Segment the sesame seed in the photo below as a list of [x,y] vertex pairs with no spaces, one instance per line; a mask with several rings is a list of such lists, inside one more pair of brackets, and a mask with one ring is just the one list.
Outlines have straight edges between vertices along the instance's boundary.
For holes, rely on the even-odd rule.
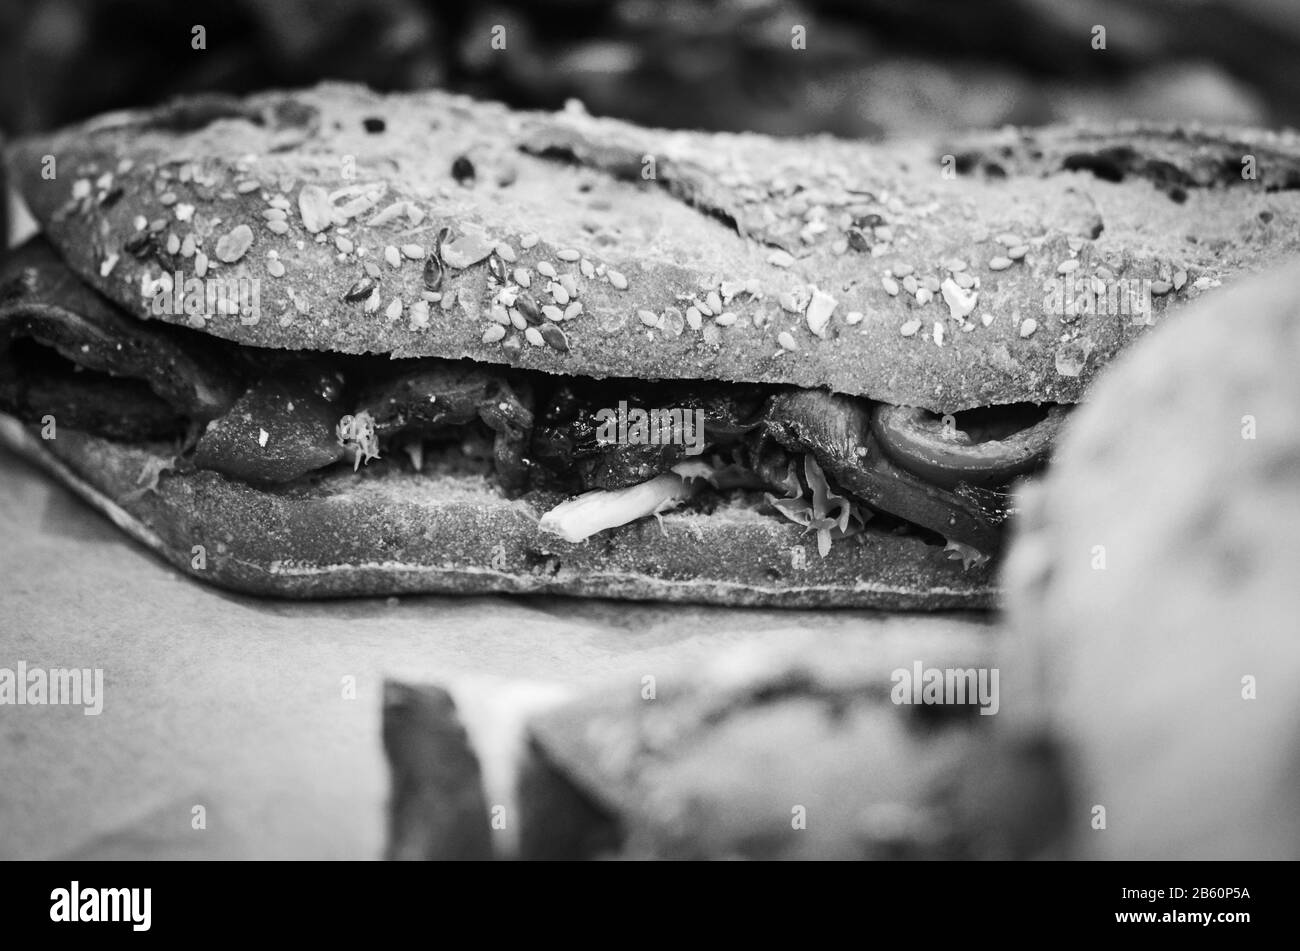
[[170,233],[167,238],[165,246],[166,254],[175,255],[179,253],[181,244],[180,239],[175,233]]
[[990,326],[994,318],[992,314],[988,313],[983,313],[980,318],[982,325],[986,327]]
[[414,302],[409,309],[409,318],[408,329],[414,331],[426,329],[429,321],[429,302],[421,299]]
[[177,221],[184,222],[191,222],[195,209],[195,205],[184,203],[178,203],[174,209],[174,215]]
[[905,322],[900,328],[901,336],[908,337],[914,336],[919,330],[922,322],[918,319],[914,318]]
[[498,242],[495,246],[495,250],[498,256],[504,261],[508,263],[515,263],[517,260],[517,255],[512,246],[505,242]]
[[173,192],[170,191],[163,194],[159,197],[159,202],[163,205],[168,207],[175,204],[178,200],[178,196]]
[[490,308],[489,313],[490,319],[499,324],[506,326],[510,325],[511,321],[508,312],[507,307],[501,304],[495,304]]
[[901,279],[913,274],[914,270],[913,266],[906,264],[898,264],[892,268],[894,276],[895,276]]
[[216,247],[216,255],[219,260],[225,263],[235,263],[246,253],[253,241],[253,235],[251,229],[246,225],[240,224],[218,240]]
[[702,315],[699,309],[695,306],[691,306],[686,309],[685,316],[686,321],[690,328],[698,331],[702,325]]
[[1079,264],[1078,260],[1073,259],[1062,262],[1057,269],[1057,273],[1062,275],[1071,273],[1078,269]]
[[903,281],[903,289],[910,295],[914,295],[919,288],[919,284],[914,276],[908,274]]
[[626,290],[628,286],[627,278],[620,272],[612,270],[608,270],[606,275],[610,283],[615,289],[622,290]]
[[263,219],[267,221],[286,220],[288,214],[282,209],[269,207],[261,212]]
[[196,243],[193,234],[188,234],[184,239],[181,244],[180,252],[183,257],[190,258],[194,255],[196,248]]
[[363,308],[366,313],[374,313],[380,308],[381,300],[378,288],[377,287],[372,290],[365,303]]
[[580,262],[580,270],[584,277],[590,279],[595,276],[595,268],[589,260],[584,257]]
[[714,314],[721,314],[723,307],[721,299],[717,291],[709,291],[706,297],[706,301],[710,310]]
[[556,282],[551,282],[547,289],[557,303],[563,306],[568,304],[570,299],[568,291],[560,284]]
[[806,323],[811,331],[820,338],[826,338],[826,330],[833,312],[837,305],[837,301],[834,297],[819,290],[815,290],[805,314]]
[[339,252],[346,255],[352,253],[354,246],[350,239],[342,235],[336,235],[335,240],[335,245]]
[[544,305],[541,309],[542,315],[549,320],[554,322],[558,322],[564,320],[564,313],[558,306],[552,305]]
[[[779,249],[772,252],[767,259],[768,263],[781,268],[789,268],[794,262],[794,258],[788,252]],[[793,337],[790,341],[793,342]]]
[[513,272],[513,278],[517,284],[524,288],[530,287],[531,283],[531,276],[529,271],[525,268],[516,268]]
[[936,321],[933,326],[932,339],[937,346],[942,346],[945,338],[945,328],[941,322]]
[[572,298],[578,296],[578,286],[577,281],[573,274],[569,273],[565,273],[559,277],[559,283]]
[[374,262],[366,261],[363,266],[365,272],[370,278],[377,279],[380,277],[380,269]]
[[259,428],[258,443],[260,447],[265,448],[269,440],[269,433],[266,429]]
[[550,279],[557,277],[557,273],[553,265],[547,261],[540,261],[536,266],[539,273]]
[[922,284],[926,289],[930,290],[932,294],[936,294],[940,291],[941,283],[939,279],[933,275],[931,275],[924,278]]
[[718,326],[727,327],[735,324],[738,318],[734,313],[726,312],[714,317],[714,321]]
[[1173,278],[1173,286],[1175,290],[1181,290],[1186,283],[1188,278],[1187,270],[1180,269],[1175,272]]
[[395,297],[386,308],[385,315],[389,320],[395,320],[400,317],[403,309],[402,301]]
[[1013,262],[1010,258],[1003,256],[996,256],[989,261],[988,266],[990,270],[997,271],[1001,271],[1011,267]]
[[244,180],[236,184],[236,191],[240,194],[248,194],[261,188],[260,182],[253,180]]
[[396,247],[391,245],[384,248],[384,257],[386,262],[393,268],[400,268],[402,261],[401,255]]
[[137,215],[133,220],[133,227],[135,231],[144,231],[148,226],[148,221],[143,215]]
[[781,331],[778,335],[777,339],[778,343],[783,350],[790,351],[797,351],[799,348],[793,336],[787,331]]
[[918,304],[925,305],[929,303],[933,298],[933,292],[927,287],[920,287],[915,294],[915,298]]
[[849,311],[845,317],[846,323],[850,325],[857,325],[864,319],[864,315],[858,311]]
[[1019,331],[1020,337],[1027,338],[1032,335],[1036,331],[1038,326],[1037,321],[1033,318],[1026,318],[1021,324]]
[[290,229],[288,222],[283,220],[274,220],[267,223],[267,228],[273,233],[279,235],[285,235]]
[[285,268],[282,262],[277,259],[271,259],[268,263],[267,268],[268,272],[272,277],[279,278],[283,277],[285,273]]
[[953,259],[945,263],[945,267],[949,272],[957,273],[966,270],[967,264],[964,260],[958,259]]
[[511,324],[517,329],[522,330],[526,330],[529,325],[527,321],[521,313],[516,309],[509,309],[509,319]]
[[401,246],[400,250],[403,256],[412,260],[422,260],[425,256],[425,250],[420,244],[409,243]]
[[101,277],[107,278],[118,262],[120,258],[119,254],[114,253],[107,256],[101,263],[99,270]]
[[660,319],[659,315],[654,312],[649,310],[641,309],[636,312],[639,319],[646,327],[657,327],[659,323]]
[[573,301],[566,307],[563,315],[565,320],[571,320],[580,315],[583,309],[583,304],[579,301]]
[[882,286],[890,296],[898,296],[900,289],[898,282],[890,277],[884,277],[882,280]]
[[507,332],[505,327],[499,324],[493,324],[484,331],[481,339],[484,344],[489,344],[497,342],[501,340],[505,337]]
[[714,316],[715,313],[711,306],[706,302],[696,302],[695,306],[698,308],[703,316]]
[[539,236],[534,233],[530,233],[521,237],[520,244],[523,249],[530,249],[536,245],[539,240]]
[[1025,245],[1020,245],[1009,248],[1007,255],[1011,260],[1016,261],[1023,259],[1028,251],[1028,247]]
[[513,306],[519,293],[521,292],[519,288],[509,287],[503,287],[497,293],[496,300],[501,304],[507,307]]
[[1158,280],[1151,283],[1151,293],[1158,296],[1162,296],[1170,292],[1174,288],[1170,282],[1162,280]]
[[[715,325],[711,323],[703,327],[702,338],[707,345],[715,347],[719,345],[721,340],[721,330]],[[648,336],[652,336],[648,331]]]
[[582,255],[577,250],[570,248],[566,248],[556,252],[556,256],[561,260],[567,262],[575,262],[579,260]]
[[269,200],[269,204],[273,207],[280,208],[287,211],[290,210],[291,206],[287,198],[282,195],[276,195]]
[[526,340],[533,346],[541,347],[545,345],[545,340],[537,327],[529,326],[524,331]]
[[194,267],[196,276],[202,278],[205,276],[208,268],[208,259],[206,254],[202,251],[197,251],[194,260]]

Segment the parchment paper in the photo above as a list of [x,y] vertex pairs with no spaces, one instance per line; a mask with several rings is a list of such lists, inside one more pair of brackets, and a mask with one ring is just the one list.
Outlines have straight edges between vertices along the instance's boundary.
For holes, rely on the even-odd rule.
[[[125,538],[111,524],[25,462],[0,449],[0,667],[99,667],[104,669],[104,708],[98,717],[71,706],[0,706],[0,858],[376,858],[383,852],[387,779],[380,739],[381,688],[384,677],[439,682],[466,676],[537,680],[580,686],[679,666],[714,649],[751,638],[782,638],[804,630],[833,631],[862,639],[863,650],[897,650],[900,644],[927,644],[926,658],[994,637],[991,621],[975,615],[891,615],[862,611],[791,611],[674,606],[556,598],[434,597],[302,603],[238,597],[183,577]],[[344,697],[348,677],[355,678],[355,700]],[[205,828],[193,828],[201,805]]]

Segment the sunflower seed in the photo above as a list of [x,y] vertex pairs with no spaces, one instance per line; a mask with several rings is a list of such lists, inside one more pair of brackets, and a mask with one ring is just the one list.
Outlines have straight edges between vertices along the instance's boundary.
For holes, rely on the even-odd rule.
[[542,314],[540,309],[534,298],[529,294],[525,293],[518,296],[516,303],[517,310],[521,313],[528,323],[537,324],[542,321]]
[[545,339],[540,331],[537,327],[530,326],[525,329],[525,338],[531,345],[540,347],[545,345]]
[[547,324],[540,327],[540,332],[542,337],[548,345],[560,352],[569,352],[569,346],[567,337],[562,329],[554,324]]
[[219,260],[225,263],[235,263],[247,252],[253,241],[253,233],[247,225],[240,224],[218,240],[216,247],[216,255]]
[[423,284],[428,291],[436,291],[440,288],[443,278],[443,267],[441,262],[435,255],[430,255],[425,261],[423,272]]
[[374,281],[368,277],[363,277],[354,283],[344,295],[345,302],[356,302],[367,299],[375,288]]
[[483,332],[481,340],[485,344],[489,344],[497,342],[505,338],[507,332],[505,327],[499,324],[492,324]]
[[322,232],[333,224],[334,207],[326,190],[318,185],[306,185],[301,189],[298,199],[299,212],[305,228],[312,234]]
[[440,257],[445,265],[458,269],[467,268],[485,259],[492,253],[494,245],[481,236],[465,234],[452,241],[440,241]]
[[455,158],[452,164],[451,173],[454,180],[462,186],[473,185],[476,175],[475,167],[468,157],[462,155]]
[[507,281],[507,275],[505,270],[505,266],[501,258],[495,252],[488,256],[488,270],[492,280],[498,284],[504,285]]

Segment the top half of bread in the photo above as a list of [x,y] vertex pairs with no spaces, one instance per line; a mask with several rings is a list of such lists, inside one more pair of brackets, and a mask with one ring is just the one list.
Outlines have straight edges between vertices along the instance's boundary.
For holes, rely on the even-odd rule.
[[[255,346],[471,359],[563,374],[795,383],[945,412],[1010,402],[1077,402],[1092,376],[1130,339],[1204,290],[1300,250],[1300,136],[1143,127],[998,132],[956,142],[879,144],[649,130],[581,112],[527,113],[440,92],[382,95],[349,85],[234,99],[199,97],[144,111],[114,114],[12,147],[8,160],[15,182],[52,241],[79,275],[134,314],[147,315],[149,281],[165,271],[155,259],[129,253],[128,243],[150,226],[189,277],[258,279],[260,308],[246,315],[165,316]],[[495,284],[486,252],[495,246],[511,284],[519,268],[537,302],[569,313],[549,335],[489,332]],[[1054,290],[1084,287],[1152,290],[1150,316],[1107,309],[1075,317],[1049,305]],[[446,229],[444,274],[434,302],[424,283],[426,257]]]

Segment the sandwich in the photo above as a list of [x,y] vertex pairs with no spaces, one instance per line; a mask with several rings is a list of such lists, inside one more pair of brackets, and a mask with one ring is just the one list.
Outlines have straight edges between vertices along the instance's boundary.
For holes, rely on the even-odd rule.
[[1298,147],[1294,136],[1139,127],[998,132],[953,143],[859,143],[647,130],[582,112],[527,113],[440,92],[382,95],[347,85],[247,97],[196,96],[12,143],[8,173],[42,232],[0,262],[0,435],[160,555],[193,576],[243,592],[294,597],[502,591],[722,603],[931,609],[988,607],[1015,482],[1043,468],[1070,407],[1117,351],[1201,292],[1296,249]]

